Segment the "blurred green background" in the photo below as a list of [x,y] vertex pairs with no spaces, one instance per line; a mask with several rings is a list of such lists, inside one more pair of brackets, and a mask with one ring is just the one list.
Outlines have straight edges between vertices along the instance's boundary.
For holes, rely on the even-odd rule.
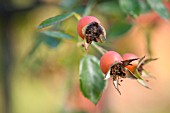
[[[71,40],[58,40],[51,38],[44,38],[38,33],[46,29],[37,30],[37,26],[45,19],[67,12],[74,11],[82,15],[89,2],[86,0],[2,0],[0,3],[0,61],[0,113],[170,113],[170,93],[169,82],[170,76],[169,72],[170,68],[169,62],[170,48],[170,24],[168,19],[161,18],[155,11],[151,11],[146,8],[140,12],[139,17],[132,18],[128,16],[121,10],[117,0],[96,0],[93,5],[94,5],[90,15],[98,17],[107,31],[108,38],[104,44],[100,45],[108,50],[115,50],[122,54],[129,52],[134,53],[141,57],[144,55],[151,56],[159,58],[159,60],[151,63],[145,67],[148,70],[157,78],[155,79],[149,78],[149,84],[152,90],[146,89],[138,84],[136,81],[125,79],[120,88],[122,95],[119,95],[114,88],[111,82],[109,81],[98,104],[95,106],[81,94],[79,86],[79,64],[80,60],[85,53],[84,48],[77,45],[78,35],[76,31],[77,20],[74,17],[69,19],[60,25],[54,26],[56,30],[60,26],[61,29],[70,34],[74,38]],[[88,52],[100,58],[102,55],[91,46]],[[169,11],[170,8],[170,0],[163,0],[164,4]]]

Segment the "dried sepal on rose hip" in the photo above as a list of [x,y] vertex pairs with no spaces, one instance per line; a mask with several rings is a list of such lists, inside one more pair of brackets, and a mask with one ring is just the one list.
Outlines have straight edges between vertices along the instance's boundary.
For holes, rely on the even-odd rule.
[[96,17],[92,16],[85,16],[83,17],[79,20],[79,21],[77,25],[77,30],[79,35],[84,41],[85,50],[86,49],[88,49],[89,45],[93,42],[91,41],[99,42],[103,42],[103,39],[106,39],[106,32],[104,28],[101,24],[101,23]]
[[136,58],[128,60],[123,61],[123,59],[120,55],[120,54],[114,51],[109,51],[107,52],[101,57],[100,62],[100,67],[102,71],[105,75],[105,79],[111,78],[113,81],[113,83],[115,87],[119,93],[120,95],[121,93],[119,89],[120,82],[122,81],[121,78],[127,78],[127,76],[134,76],[133,73],[126,68],[125,67],[132,64],[131,63],[131,62],[139,59],[137,58]]
[[[126,60],[138,58],[139,60],[139,57],[134,54],[130,53],[127,53],[122,56],[123,60]],[[136,60],[130,63],[132,64],[125,67],[128,68],[131,72],[135,72],[134,71],[138,64],[138,61]]]
[[123,60],[128,60],[136,58],[139,58],[139,60],[132,62],[131,65],[126,66],[126,68],[128,68],[131,72],[135,74],[136,72],[134,71],[139,71],[137,72],[141,75],[139,76],[146,76],[151,77],[143,67],[143,66],[152,61],[157,60],[157,58],[151,58],[145,59],[145,56],[141,58],[137,57],[135,54],[131,53],[127,53],[122,56]]
[[[141,58],[137,57],[135,54],[129,53],[127,53],[122,56],[122,57],[124,61],[129,60],[136,58],[139,58],[139,60],[131,62],[132,63],[124,68],[126,68],[133,74],[131,74],[126,77],[136,79],[139,83],[145,87],[150,89],[143,79],[142,76],[153,77],[151,76],[150,76],[148,72],[143,68],[143,66],[152,61],[157,60],[157,58],[151,58],[145,59],[145,56]],[[134,76],[131,76],[132,75]]]

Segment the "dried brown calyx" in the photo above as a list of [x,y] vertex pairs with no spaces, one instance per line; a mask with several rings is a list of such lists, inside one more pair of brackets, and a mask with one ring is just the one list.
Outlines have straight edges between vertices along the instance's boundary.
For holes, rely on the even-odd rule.
[[106,33],[104,28],[99,23],[95,22],[91,22],[91,23],[84,27],[83,29],[83,33],[85,37],[85,47],[87,50],[88,46],[93,42],[91,41],[99,42],[103,42],[103,39],[106,39]]
[[[116,64],[112,66],[111,65],[110,71],[110,75],[113,81],[113,83],[115,87],[119,93],[120,95],[121,93],[118,86],[120,85],[119,80],[121,78],[125,78],[126,76],[125,68],[123,66],[121,62]],[[121,82],[123,81],[122,79]]]
[[120,95],[121,93],[119,89],[119,88],[120,83],[118,83],[124,81],[119,79],[124,78],[126,78],[130,76],[133,76],[134,78],[136,77],[132,74],[134,73],[132,73],[126,68],[125,67],[129,65],[133,65],[129,63],[133,62],[131,61],[138,60],[138,58],[135,59],[127,60],[120,62],[118,62],[114,64],[110,67],[110,69],[106,75],[105,76],[106,79],[111,77],[113,81],[113,83],[115,87],[119,93]]
[[145,56],[141,58],[137,67],[136,67],[138,71],[140,74],[140,75],[144,75],[142,73],[147,71],[145,70],[144,70],[143,66],[152,61],[154,61],[158,59],[159,58],[149,58],[144,60]]
[[116,80],[116,76],[120,76],[121,78],[125,78],[126,76],[125,68],[123,67],[122,63],[118,63],[116,64],[111,67],[110,74],[112,76],[113,80]]

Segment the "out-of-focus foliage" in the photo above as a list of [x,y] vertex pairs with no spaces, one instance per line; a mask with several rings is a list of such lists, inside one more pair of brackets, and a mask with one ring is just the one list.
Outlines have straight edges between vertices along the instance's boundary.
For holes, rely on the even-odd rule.
[[131,28],[133,26],[129,23],[125,22],[122,22],[118,23],[111,25],[109,29],[108,30],[108,34],[107,32],[108,37],[114,38],[122,35],[123,34],[127,33]]
[[73,13],[70,13],[66,14],[58,15],[54,17],[52,17],[42,22],[38,27],[39,29],[42,28],[52,25],[56,24],[60,22],[64,21],[73,15]]
[[140,11],[140,6],[138,1],[134,0],[127,0],[129,1],[125,0],[119,0],[119,2],[120,6],[125,13],[131,15],[135,17],[138,15],[139,15]]
[[147,1],[152,9],[156,11],[160,16],[166,19],[169,19],[170,15],[169,13],[162,2],[162,0],[147,0]]

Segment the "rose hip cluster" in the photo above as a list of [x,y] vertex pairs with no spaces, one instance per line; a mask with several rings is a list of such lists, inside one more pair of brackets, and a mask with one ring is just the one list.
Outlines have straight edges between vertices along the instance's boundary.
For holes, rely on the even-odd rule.
[[[130,78],[135,79],[142,85],[147,88],[149,88],[141,76],[146,75],[146,71],[143,68],[144,65],[151,61],[156,60],[156,59],[149,58],[151,59],[145,59],[145,57],[140,58],[138,57],[134,54],[129,53],[125,54],[122,56],[118,53],[114,51],[108,51],[101,57],[100,62],[100,67],[102,71],[105,75],[105,79],[112,78],[113,82],[114,85],[118,92],[121,94],[119,90],[119,85],[120,85],[119,81],[122,81],[122,78]],[[84,41],[85,50],[86,49],[88,49],[89,45],[93,42],[91,41],[99,42],[103,42],[103,39],[106,39],[106,32],[100,21],[95,17],[91,16],[83,16],[79,21],[77,26],[77,30],[79,35]]]
[[145,82],[142,78],[141,76],[146,75],[145,70],[144,71],[143,66],[151,61],[155,60],[157,59],[151,59],[153,58],[148,59],[144,59],[145,57],[140,58],[135,55],[136,54],[128,53],[124,54],[121,58],[121,56],[120,54],[114,51],[108,51],[101,57],[100,62],[100,67],[102,71],[105,75],[105,79],[111,78],[113,81],[113,83],[118,92],[121,94],[119,90],[120,81],[122,81],[122,78],[130,78],[138,80],[138,82],[142,85],[147,88],[149,88]]

